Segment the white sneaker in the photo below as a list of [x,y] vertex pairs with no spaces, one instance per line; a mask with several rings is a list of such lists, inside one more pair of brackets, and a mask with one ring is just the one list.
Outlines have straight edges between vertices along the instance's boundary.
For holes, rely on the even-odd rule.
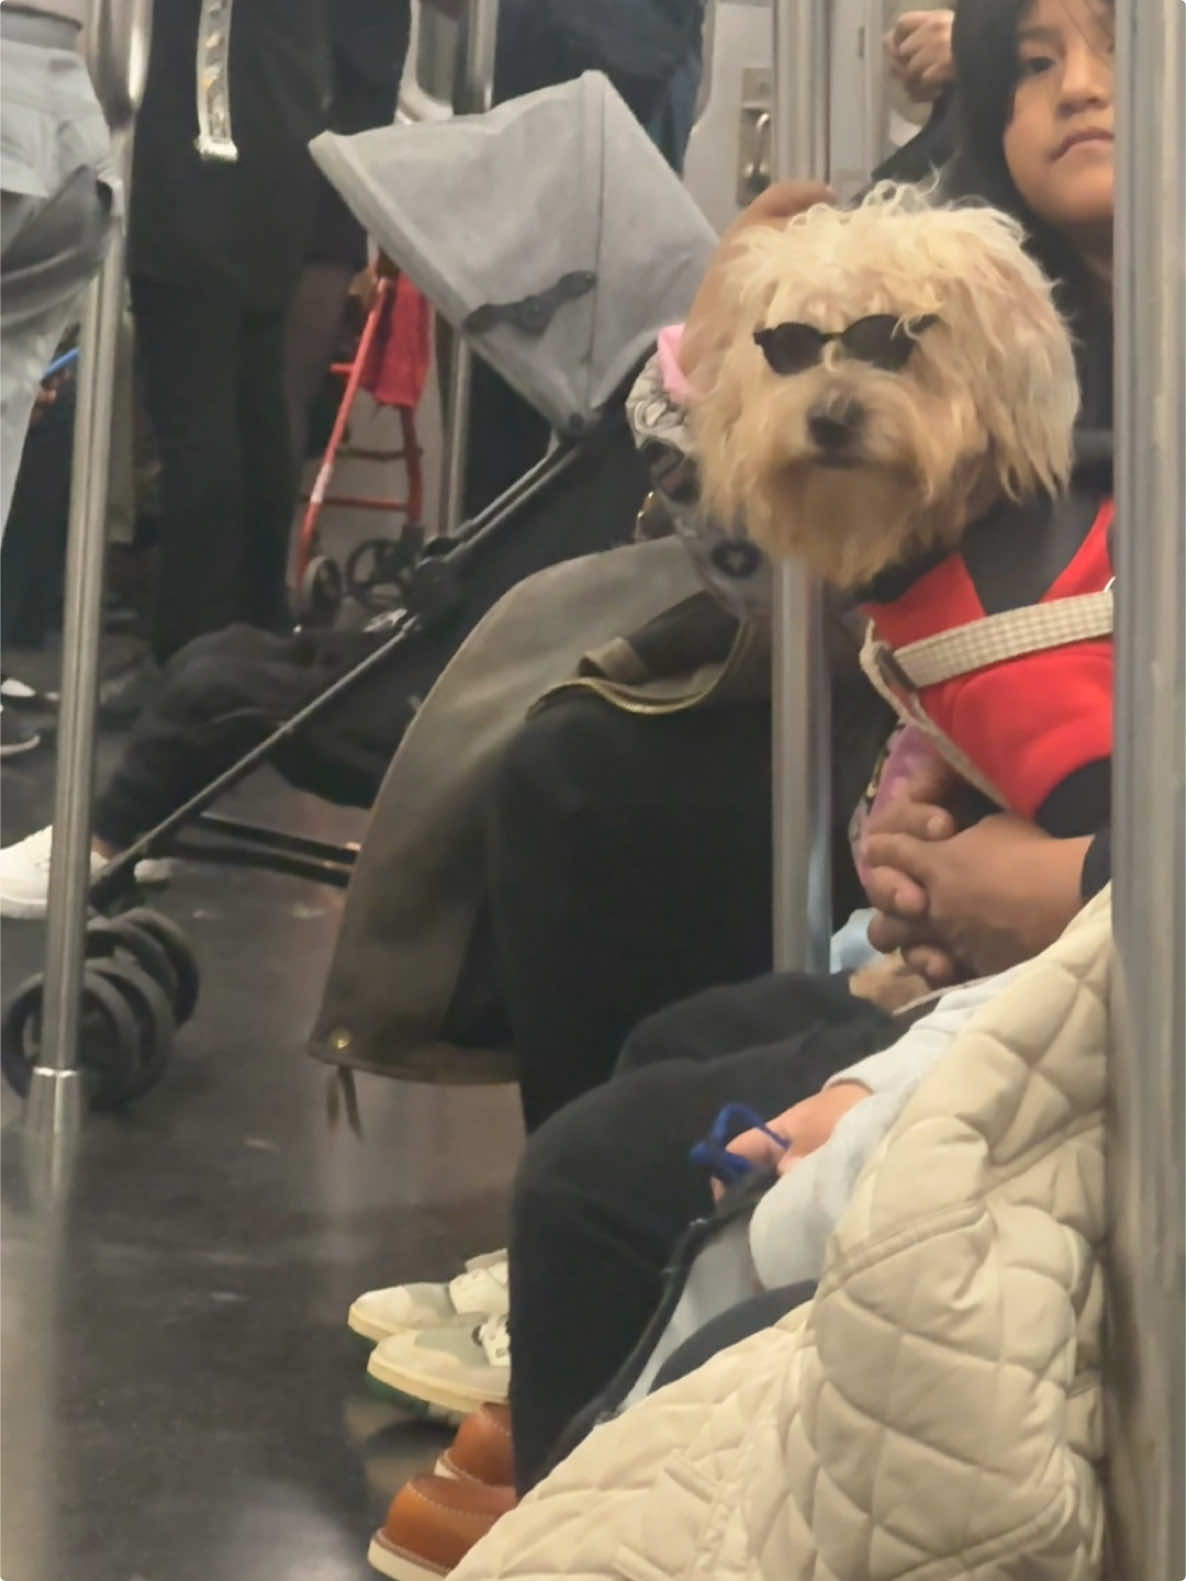
[[[47,827],[0,851],[0,916],[16,919],[40,919],[46,915],[52,836],[52,825]],[[90,861],[91,880],[97,878],[105,865],[104,859],[92,851]]]
[[348,1316],[349,1329],[376,1344],[396,1334],[463,1323],[472,1324],[490,1315],[505,1315],[508,1309],[508,1273],[505,1249],[470,1260],[464,1272],[446,1283],[413,1283],[365,1292],[351,1306]]
[[[38,921],[46,915],[52,836],[52,825],[0,851],[0,917]],[[166,885],[174,875],[174,864],[170,858],[145,858],[136,864],[134,874],[136,882],[146,887]],[[100,875],[108,861],[92,850],[90,861],[90,875],[92,882]]]
[[510,1347],[506,1316],[496,1314],[471,1327],[457,1322],[447,1326],[394,1335],[377,1345],[368,1361],[368,1377],[405,1403],[439,1412],[466,1414],[477,1410],[484,1402],[503,1403],[508,1398],[510,1374]]

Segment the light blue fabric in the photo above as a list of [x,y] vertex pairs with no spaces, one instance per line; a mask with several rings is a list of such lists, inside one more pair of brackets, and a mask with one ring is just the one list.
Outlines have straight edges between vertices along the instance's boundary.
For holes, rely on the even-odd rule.
[[835,1074],[825,1085],[858,1081],[870,1089],[870,1096],[855,1104],[836,1124],[829,1139],[777,1181],[758,1204],[750,1223],[750,1247],[759,1281],[767,1290],[821,1277],[828,1239],[848,1204],[857,1179],[869,1157],[891,1129],[913,1092],[983,1005],[992,1000],[1025,969],[1025,965],[947,991],[929,1014],[910,1027],[896,1043]]
[[832,972],[855,971],[866,965],[879,954],[869,942],[868,929],[874,914],[873,909],[862,909],[853,912],[845,924],[832,936],[830,951],[830,968]]

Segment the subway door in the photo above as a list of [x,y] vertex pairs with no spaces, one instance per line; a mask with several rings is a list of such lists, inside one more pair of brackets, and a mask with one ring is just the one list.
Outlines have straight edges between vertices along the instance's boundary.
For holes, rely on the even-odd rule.
[[772,15],[769,0],[707,0],[704,42],[704,73],[700,95],[700,111],[689,141],[685,164],[685,184],[714,227],[721,232],[769,181],[769,126],[772,49]]
[[[772,35],[771,0],[708,0],[705,33],[705,73],[700,96],[700,112],[690,140],[685,166],[685,183],[715,228],[722,230],[769,182]],[[885,11],[883,0],[831,0],[830,166],[832,183],[842,199],[857,193],[888,150],[886,137],[885,74],[881,44]]]

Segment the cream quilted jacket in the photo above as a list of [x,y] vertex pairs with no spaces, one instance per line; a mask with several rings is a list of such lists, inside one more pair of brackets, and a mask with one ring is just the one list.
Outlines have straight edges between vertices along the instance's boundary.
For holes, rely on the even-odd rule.
[[1103,1452],[1099,1366],[1104,1289],[1100,1250],[1105,1228],[1103,1122],[1110,968],[1110,912],[1107,892],[1087,907],[1061,940],[979,1013],[919,1088],[863,1173],[832,1243],[816,1300],[599,1429],[474,1549],[453,1580],[758,1581],[1088,1581],[1101,1575],[1104,1528],[1098,1473]]

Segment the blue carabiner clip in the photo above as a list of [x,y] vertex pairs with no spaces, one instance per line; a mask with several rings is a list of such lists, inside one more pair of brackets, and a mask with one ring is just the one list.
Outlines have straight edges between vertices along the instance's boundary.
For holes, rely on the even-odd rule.
[[743,1103],[731,1103],[722,1108],[715,1120],[707,1137],[694,1145],[689,1154],[689,1161],[695,1166],[704,1168],[727,1188],[735,1185],[752,1173],[754,1167],[749,1160],[728,1150],[725,1142],[744,1130],[757,1129],[771,1139],[785,1152],[791,1145],[787,1139],[769,1127],[760,1115]]

